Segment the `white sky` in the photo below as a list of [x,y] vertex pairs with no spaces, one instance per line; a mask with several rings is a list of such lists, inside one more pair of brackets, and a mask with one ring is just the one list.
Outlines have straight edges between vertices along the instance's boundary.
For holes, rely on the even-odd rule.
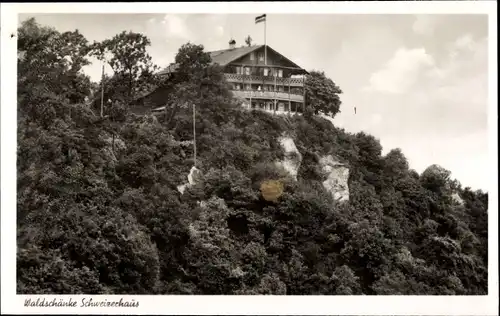
[[[435,162],[452,171],[453,175],[465,186],[486,189],[488,179],[488,52],[487,15],[369,15],[355,14],[332,15],[281,15],[267,14],[267,44],[308,70],[322,70],[343,89],[341,112],[334,120],[334,124],[352,132],[365,131],[379,138],[386,152],[399,146],[410,161],[410,166],[420,172]],[[179,47],[188,41],[204,45],[207,51],[226,48],[231,37],[240,45],[244,44],[244,38],[249,34],[257,45],[264,42],[264,24],[253,24],[256,15],[168,14],[39,14],[34,15],[20,15],[20,21],[33,16],[42,24],[52,26],[61,31],[78,29],[90,41],[108,38],[126,29],[146,34],[152,41],[150,52],[157,64],[165,66],[172,62]],[[84,69],[96,82],[100,75],[100,65],[96,63]]]

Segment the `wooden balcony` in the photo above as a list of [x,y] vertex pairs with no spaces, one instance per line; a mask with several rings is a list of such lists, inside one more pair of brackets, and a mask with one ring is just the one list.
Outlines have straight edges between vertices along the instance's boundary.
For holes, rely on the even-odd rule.
[[[271,76],[244,75],[240,74],[234,74],[226,73],[225,76],[227,82],[234,83],[257,84],[269,84],[274,85],[275,81],[275,77]],[[302,87],[304,83],[304,79],[300,78],[288,78],[276,77],[276,85],[295,87]]]
[[233,96],[248,99],[253,98],[251,99],[272,100],[276,99],[279,101],[284,101],[288,102],[288,101],[304,103],[304,99],[303,95],[296,94],[285,92],[262,91],[244,90],[232,90]]

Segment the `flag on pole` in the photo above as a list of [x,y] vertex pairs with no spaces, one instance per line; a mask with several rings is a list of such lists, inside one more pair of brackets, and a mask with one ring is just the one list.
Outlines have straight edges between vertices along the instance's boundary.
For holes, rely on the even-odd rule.
[[265,22],[266,20],[266,14],[262,14],[264,15],[257,16],[255,19],[255,24],[262,22]]
[[265,57],[264,56],[265,65],[267,65],[267,46],[266,33],[267,35],[266,26],[266,14],[262,14],[262,15],[256,17],[255,20],[255,24],[257,24],[263,22],[264,22],[264,47],[265,53],[264,51]]

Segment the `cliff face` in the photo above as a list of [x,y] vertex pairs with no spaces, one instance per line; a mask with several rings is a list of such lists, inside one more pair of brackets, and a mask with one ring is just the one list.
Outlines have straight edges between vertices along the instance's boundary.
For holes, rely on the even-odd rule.
[[187,183],[177,186],[178,191],[182,194],[184,193],[185,189],[190,187],[196,184],[198,179],[199,179],[200,174],[200,170],[193,166],[190,171],[190,172],[187,177],[188,181]]
[[324,174],[328,177],[323,183],[324,188],[329,192],[336,201],[349,201],[349,189],[348,185],[349,173],[349,169],[346,165],[341,163],[331,155],[328,155],[321,158],[319,162],[322,170]]
[[279,138],[279,142],[285,154],[284,160],[277,162],[277,165],[282,166],[296,181],[298,173],[302,160],[302,155],[298,150],[293,139],[288,136],[282,136]]
[[464,201],[463,200],[457,192],[454,192],[451,196],[452,200],[459,205],[463,206],[464,205]]
[[[319,161],[319,168],[326,180],[322,182],[323,186],[331,195],[335,201],[342,202],[349,200],[349,188],[348,184],[349,174],[349,169],[347,165],[339,161],[338,159],[331,155],[325,155]],[[303,156],[298,149],[293,138],[283,133],[278,139],[280,145],[284,153],[284,157],[281,161],[276,161],[275,164],[278,167],[282,167],[296,182],[298,179],[299,170],[301,167]],[[197,179],[201,171],[195,167],[192,167],[190,172],[188,175],[188,182],[177,187],[179,192],[183,194],[186,188],[190,187],[197,183],[196,179]]]
[[[328,155],[321,158],[319,162],[320,168],[323,173],[327,178],[323,183],[324,188],[329,192],[336,201],[349,201],[349,189],[348,185],[349,173],[349,169],[346,164],[341,163],[331,155]],[[280,144],[284,151],[285,155],[284,159],[276,164],[281,166],[296,180],[303,159],[302,155],[297,148],[293,138],[286,136],[281,136],[279,139]]]

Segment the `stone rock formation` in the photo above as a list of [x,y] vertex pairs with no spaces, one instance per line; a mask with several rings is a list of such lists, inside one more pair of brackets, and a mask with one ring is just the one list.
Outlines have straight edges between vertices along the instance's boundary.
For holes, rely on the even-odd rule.
[[177,186],[178,191],[182,194],[184,193],[185,189],[190,187],[191,186],[196,184],[197,183],[197,179],[199,179],[200,174],[200,170],[193,166],[190,171],[190,172],[187,177],[188,178],[188,182],[182,185]]
[[279,138],[280,144],[284,150],[285,156],[283,160],[277,162],[277,166],[278,165],[282,167],[297,181],[297,176],[302,160],[302,155],[298,150],[292,138],[287,136],[283,136]]
[[451,196],[452,200],[459,205],[463,205],[462,206],[466,203],[464,201],[457,192],[454,192]]
[[336,201],[349,201],[349,191],[348,184],[349,172],[349,168],[345,164],[341,163],[337,160],[331,155],[328,155],[321,158],[319,162],[323,173],[328,177],[323,183],[324,188],[329,192]]

